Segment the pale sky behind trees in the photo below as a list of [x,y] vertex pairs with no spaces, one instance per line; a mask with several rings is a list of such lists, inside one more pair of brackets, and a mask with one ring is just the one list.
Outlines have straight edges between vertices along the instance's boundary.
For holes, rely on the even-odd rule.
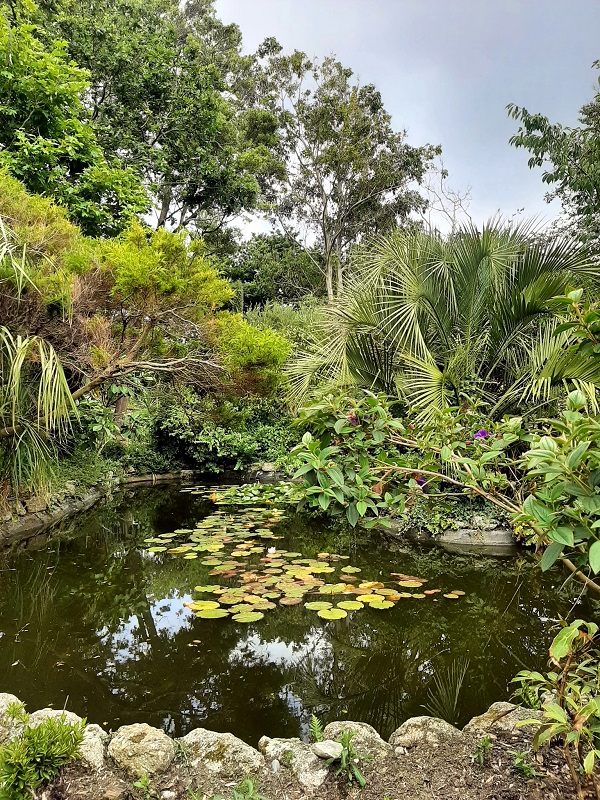
[[544,203],[545,188],[539,171],[528,170],[526,153],[507,144],[517,125],[504,108],[511,101],[566,124],[576,124],[579,107],[594,95],[598,73],[591,66],[600,56],[600,0],[356,0],[216,0],[216,8],[222,20],[240,24],[246,50],[253,50],[266,36],[275,36],[287,51],[298,48],[318,57],[333,54],[353,69],[363,83],[372,82],[378,87],[397,128],[406,128],[411,144],[442,144],[451,187],[462,190],[471,187],[470,214],[478,223],[499,211],[508,217],[523,207],[525,216],[543,215],[546,220],[558,214],[560,207]]

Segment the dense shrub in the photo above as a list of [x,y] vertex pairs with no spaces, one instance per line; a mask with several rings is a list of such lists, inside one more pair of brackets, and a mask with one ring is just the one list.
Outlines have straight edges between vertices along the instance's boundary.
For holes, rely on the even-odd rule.
[[26,725],[20,736],[4,745],[0,749],[0,800],[27,800],[33,796],[38,788],[54,779],[58,774],[61,768],[76,757],[83,739],[84,721],[74,724],[67,723],[63,718],[46,718],[37,727]]
[[277,401],[257,398],[250,399],[218,400],[212,397],[201,397],[187,390],[174,401],[168,404],[157,418],[155,430],[159,451],[164,449],[186,467],[217,473],[226,470],[239,470],[264,461],[279,463],[283,461],[296,440],[297,434],[291,429],[289,416],[284,407]]

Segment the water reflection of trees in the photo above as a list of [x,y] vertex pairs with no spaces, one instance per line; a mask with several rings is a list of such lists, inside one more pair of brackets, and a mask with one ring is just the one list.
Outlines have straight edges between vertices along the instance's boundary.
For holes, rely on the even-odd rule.
[[[434,673],[459,657],[468,657],[470,664],[460,713],[464,719],[504,694],[508,680],[521,665],[540,666],[545,658],[545,620],[555,617],[560,605],[550,578],[448,557],[429,554],[429,576],[438,575],[440,584],[462,586],[469,595],[456,603],[439,599],[407,600],[390,612],[363,611],[350,619],[324,625],[300,606],[277,609],[255,626],[242,629],[228,622],[196,620],[183,608],[183,601],[195,585],[206,580],[200,563],[168,558],[163,563],[139,550],[139,539],[195,521],[202,510],[186,497],[160,498],[151,501],[131,504],[117,515],[109,508],[88,516],[79,536],[52,543],[47,552],[18,555],[0,586],[0,630],[6,631],[0,647],[0,673],[9,676],[6,687],[34,705],[58,704],[69,691],[69,706],[99,722],[123,723],[144,719],[178,733],[203,723],[214,729],[233,730],[253,743],[260,733],[295,735],[299,721],[315,708],[328,719],[345,717],[367,721],[385,734],[410,715],[419,714]],[[424,558],[418,554],[396,554],[374,549],[354,554],[365,572],[390,571],[390,558],[410,573],[425,574]],[[330,550],[353,546],[327,530],[324,541],[307,529],[293,531],[294,546],[312,555],[319,547]],[[18,659],[25,666],[19,671],[9,666]],[[22,625],[28,626],[16,643],[15,634]]]

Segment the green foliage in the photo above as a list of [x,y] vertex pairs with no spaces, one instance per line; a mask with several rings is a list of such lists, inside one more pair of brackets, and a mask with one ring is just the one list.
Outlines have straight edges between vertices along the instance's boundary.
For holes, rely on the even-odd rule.
[[257,393],[265,396],[271,394],[281,382],[281,372],[290,352],[290,344],[284,336],[268,328],[255,328],[240,315],[224,312],[214,322],[216,345],[222,363],[227,369],[233,382],[240,394],[247,393]]
[[85,725],[84,721],[74,724],[67,723],[63,718],[47,718],[37,726],[26,726],[20,735],[0,748],[0,797],[4,800],[27,800],[42,786],[52,781],[58,774],[61,768],[77,757],[82,740]]
[[433,677],[432,684],[428,691],[427,701],[424,707],[432,716],[443,719],[453,725],[457,724],[459,716],[459,703],[460,695],[469,667],[469,659],[455,659],[449,666],[442,670],[436,670]]
[[300,300],[309,294],[321,295],[324,289],[322,273],[318,266],[320,256],[317,250],[309,254],[296,242],[281,234],[261,234],[253,236],[249,241],[243,243],[225,270],[227,277],[237,285],[243,310],[249,306],[263,305],[270,301],[290,302]]
[[282,169],[273,148],[278,143],[274,116],[252,101],[252,57],[241,57],[241,35],[236,25],[225,25],[217,19],[211,2],[191,3],[181,6],[172,0],[125,0],[116,4],[108,0],[64,0],[57,10],[52,2],[44,3],[48,35],[66,40],[70,57],[89,72],[90,87],[86,100],[99,142],[106,153],[119,153],[122,161],[139,174],[152,197],[160,226],[218,229],[226,218],[256,205],[271,174]]
[[71,217],[90,235],[114,234],[126,224],[129,215],[146,210],[147,204],[145,195],[134,172],[123,168],[117,161],[109,164],[98,144],[82,101],[83,95],[87,88],[87,74],[69,59],[63,42],[54,40],[44,43],[37,28],[27,16],[33,7],[18,3],[20,14],[12,24],[5,10],[0,10],[0,62],[4,66],[0,72],[0,163],[25,184],[30,191],[54,198],[68,209]]
[[284,461],[295,439],[285,410],[275,402],[258,399],[217,400],[211,397],[201,397],[192,392],[182,392],[180,397],[167,404],[157,416],[156,433],[159,444],[166,446],[186,466],[209,472],[218,473],[228,469],[241,470],[255,463]]
[[70,415],[75,408],[62,366],[53,348],[40,337],[25,338],[12,335],[8,329],[0,326],[0,481],[9,481],[16,491],[20,486],[43,485],[47,482],[53,455],[53,443],[49,436],[65,437],[70,428]]
[[315,714],[311,714],[309,725],[310,734],[310,738],[312,742],[318,742],[323,741],[324,737],[324,733],[322,724],[318,718]]
[[401,423],[393,418],[385,397],[365,391],[353,398],[342,395],[327,395],[321,400],[300,410],[297,423],[306,430],[299,445],[292,452],[298,464],[294,477],[303,479],[306,485],[304,503],[309,507],[324,511],[343,512],[351,526],[368,516],[377,517],[381,510],[396,506],[401,512],[403,505],[390,494],[384,493],[381,479],[374,467],[376,461],[387,462],[397,453],[394,447],[390,448],[388,437],[392,432],[401,428]]
[[324,308],[323,323],[316,329],[312,349],[293,360],[289,371],[295,391],[301,398],[315,382],[351,382],[403,398],[412,410],[428,415],[433,410],[462,405],[465,398],[487,402],[492,418],[507,410],[526,408],[533,403],[549,401],[563,391],[564,375],[543,372],[572,341],[568,331],[554,337],[559,308],[552,303],[555,296],[568,290],[574,280],[580,284],[599,275],[599,267],[587,250],[566,237],[550,241],[533,240],[530,228],[489,223],[480,230],[465,227],[446,239],[435,233],[396,231],[358,250],[353,261],[353,280],[337,301]]
[[233,296],[233,292],[228,282],[219,276],[210,258],[206,255],[202,240],[196,240],[189,244],[184,233],[174,233],[161,229],[153,231],[136,222],[118,239],[101,243],[97,257],[103,270],[109,278],[111,294],[120,305],[152,317],[176,308],[182,316],[193,319],[200,319],[205,314],[220,307]]
[[481,767],[482,767],[486,764],[490,757],[493,746],[492,739],[486,735],[481,738],[477,743],[471,759]]
[[[346,779],[348,784],[352,785],[355,781],[362,790],[366,786],[366,781],[359,767],[360,762],[365,758],[355,748],[353,740],[356,735],[354,731],[342,731],[339,737],[339,742],[342,746],[342,752],[339,760],[339,764],[335,772],[336,776],[343,775]],[[335,762],[330,759],[327,763],[330,765]]]
[[[552,187],[548,199],[558,197],[571,218],[577,232],[583,238],[597,243],[600,236],[600,222],[598,212],[598,193],[600,186],[600,92],[596,91],[594,98],[580,109],[579,126],[572,127],[550,122],[548,118],[539,113],[531,113],[526,109],[513,104],[508,105],[509,115],[520,122],[519,131],[509,139],[512,145],[530,151],[529,168],[543,168],[542,181]],[[593,63],[595,69],[600,69],[600,60]]]
[[550,421],[543,435],[533,435],[530,450],[523,456],[529,479],[535,481],[533,491],[525,500],[518,520],[531,526],[540,545],[545,547],[541,562],[542,570],[548,569],[560,558],[568,555],[582,568],[590,567],[594,573],[600,572],[600,420],[585,413],[585,395],[579,391],[569,393],[566,409],[559,419]]
[[155,792],[152,787],[151,781],[148,775],[146,773],[133,783],[133,787],[140,790],[143,798],[143,800],[152,800],[152,798],[157,796]]
[[227,797],[220,795],[214,795],[212,800],[266,800],[258,791],[258,789],[254,782],[250,778],[246,778],[233,790],[231,795]]
[[533,744],[536,749],[556,738],[562,742],[563,750],[578,797],[583,797],[578,770],[591,777],[597,759],[600,755],[600,699],[597,694],[600,683],[600,651],[598,647],[598,625],[578,619],[563,627],[555,637],[550,647],[550,671],[546,673],[522,671],[513,680],[519,686],[515,693],[517,697],[533,698],[542,709],[542,719],[525,720],[521,725],[533,725],[536,729]]
[[529,764],[527,753],[520,751],[515,751],[513,754],[513,766],[515,770],[519,772],[528,780],[529,780],[538,776],[537,771]]
[[423,198],[409,186],[414,181],[421,182],[432,158],[440,149],[432,146],[414,147],[406,143],[405,132],[394,130],[390,115],[384,106],[380,92],[371,84],[360,85],[351,71],[332,56],[317,62],[298,50],[285,56],[275,41],[269,39],[264,45],[266,82],[272,86],[273,106],[280,117],[282,148],[287,168],[285,179],[280,182],[274,208],[277,219],[288,235],[305,230],[310,241],[316,239],[319,245],[327,295],[331,298],[343,289],[346,264],[349,248],[362,238],[388,230],[399,221],[405,222],[413,209],[424,207]]

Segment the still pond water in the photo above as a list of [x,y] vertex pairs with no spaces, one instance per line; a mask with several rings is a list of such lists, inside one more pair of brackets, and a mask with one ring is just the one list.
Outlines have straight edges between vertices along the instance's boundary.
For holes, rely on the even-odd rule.
[[[214,506],[209,499],[166,486],[131,492],[70,522],[46,542],[0,559],[0,690],[15,693],[32,710],[46,706],[65,707],[109,728],[142,720],[178,736],[197,726],[232,732],[254,745],[260,736],[305,736],[310,713],[315,710],[324,721],[345,718],[368,722],[385,736],[409,716],[420,715],[438,694],[435,675],[444,683],[450,667],[466,670],[457,705],[456,722],[462,723],[510,693],[509,681],[520,668],[542,668],[546,659],[548,622],[568,613],[577,589],[561,592],[562,572],[542,575],[528,559],[495,560],[452,556],[438,551],[388,544],[380,536],[364,534],[359,544],[352,535],[287,512],[280,521],[261,522],[264,539],[229,541],[228,525],[237,537],[252,511]],[[315,589],[296,605],[279,605],[281,598],[266,599],[277,606],[255,622],[236,622],[231,618],[201,619],[186,605],[195,600],[219,601],[219,596],[195,592],[195,586],[240,584],[237,578],[210,575],[215,562],[231,559],[247,560],[244,571],[267,569],[274,584],[289,567],[290,560],[312,559],[335,567],[335,573],[313,575],[323,583],[379,581],[399,592],[421,595],[401,598],[390,608],[365,607],[339,620],[325,620],[303,602],[356,600],[358,594],[330,597]],[[180,553],[150,552],[148,540],[184,528],[184,533],[165,542],[171,547],[187,542],[191,531],[216,512],[222,543],[194,557],[185,543]],[[394,573],[428,580],[422,587],[399,587]],[[294,581],[306,579],[305,567],[296,564]],[[330,562],[317,555],[324,552],[345,557]],[[200,541],[215,527],[199,528]],[[354,573],[340,571],[344,565],[358,568]],[[589,609],[582,605],[576,615],[585,617]],[[466,594],[446,598],[454,589]],[[442,591],[423,596],[423,589]],[[257,550],[244,556],[244,547]],[[269,530],[280,539],[269,540]]]

